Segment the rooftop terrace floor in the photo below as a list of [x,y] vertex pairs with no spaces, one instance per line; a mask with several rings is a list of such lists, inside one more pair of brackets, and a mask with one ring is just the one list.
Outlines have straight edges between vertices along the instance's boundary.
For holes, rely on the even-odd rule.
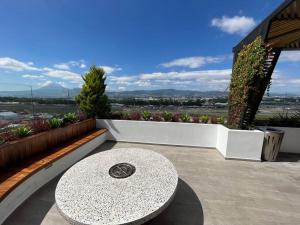
[[[281,224],[300,225],[300,157],[285,157],[279,162],[252,162],[246,161],[224,160],[217,151],[212,149],[141,144],[107,142],[95,150],[94,153],[114,148],[135,147],[149,149],[160,153],[167,157],[176,167],[180,179],[177,193],[173,202],[168,209],[152,221],[147,223],[147,225],[253,225],[276,225]],[[48,225],[65,225],[69,224],[60,216],[55,206],[54,191],[59,178],[56,178],[37,192],[21,205],[6,221],[4,225],[35,225],[39,224]]]

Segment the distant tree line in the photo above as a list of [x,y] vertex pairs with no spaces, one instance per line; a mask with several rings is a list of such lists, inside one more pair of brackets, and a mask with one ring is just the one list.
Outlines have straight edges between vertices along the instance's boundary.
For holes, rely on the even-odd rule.
[[[117,103],[126,105],[131,106],[144,106],[148,105],[159,106],[168,106],[172,105],[177,106],[203,106],[203,105],[206,101],[210,104],[221,103],[227,103],[228,100],[227,97],[217,97],[219,98],[214,98],[206,100],[201,98],[195,99],[190,99],[186,100],[169,98],[154,99],[148,100],[132,98],[113,99],[109,99],[110,104],[111,103]],[[56,98],[36,98],[30,99],[32,98],[18,97],[0,97],[0,102],[11,102],[30,103],[33,101],[34,103],[43,104],[62,104],[75,105],[76,101],[72,99]]]
[[14,97],[0,97],[0,102],[13,102],[28,103],[35,102],[33,103],[44,104],[67,104],[74,105],[76,104],[75,100],[71,99],[55,98],[32,98]]
[[167,106],[171,105],[178,106],[202,106],[205,101],[204,99],[191,99],[184,101],[176,99],[159,99],[147,100],[131,98],[128,98],[124,99],[111,99],[110,102],[113,103],[117,103],[132,106],[132,105],[141,106],[147,105],[162,106]]

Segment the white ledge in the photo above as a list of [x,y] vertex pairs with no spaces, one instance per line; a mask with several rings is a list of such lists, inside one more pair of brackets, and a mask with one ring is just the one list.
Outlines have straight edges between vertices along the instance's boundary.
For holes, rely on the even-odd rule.
[[190,123],[168,122],[140,121],[116,120],[97,120],[97,128],[107,128],[109,131],[108,140],[141,143],[155,144],[176,145],[196,147],[215,148],[222,154],[224,158],[260,161],[264,137],[264,132],[257,130],[235,130],[229,129],[222,125],[218,124],[204,124]]

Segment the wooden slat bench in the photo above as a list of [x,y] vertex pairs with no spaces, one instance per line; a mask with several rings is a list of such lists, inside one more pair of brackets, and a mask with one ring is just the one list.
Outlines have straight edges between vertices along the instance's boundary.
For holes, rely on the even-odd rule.
[[89,133],[74,140],[68,143],[61,147],[52,150],[46,151],[44,153],[37,156],[33,157],[29,160],[27,160],[23,163],[16,166],[10,168],[6,168],[0,171],[0,204],[5,198],[10,193],[19,185],[21,184],[30,177],[35,174],[39,171],[50,166],[55,162],[61,158],[72,152],[77,149],[83,145],[100,136],[107,132],[107,129],[101,129]]

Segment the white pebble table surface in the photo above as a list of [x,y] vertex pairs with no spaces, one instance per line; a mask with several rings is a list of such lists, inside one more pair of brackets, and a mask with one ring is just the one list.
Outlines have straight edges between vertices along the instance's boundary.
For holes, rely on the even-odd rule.
[[[176,192],[178,181],[178,175],[176,170],[172,163],[166,158],[160,154],[149,150],[137,148],[122,148],[99,152],[80,161],[67,170],[58,182],[55,193],[55,198],[57,207],[62,216],[71,224],[124,225],[131,225],[142,224],[152,219],[162,212],[170,204],[174,197]],[[117,172],[114,177],[109,171]],[[117,177],[124,174],[124,178]],[[122,163],[119,167],[114,165]],[[126,165],[133,166],[128,169]]]

